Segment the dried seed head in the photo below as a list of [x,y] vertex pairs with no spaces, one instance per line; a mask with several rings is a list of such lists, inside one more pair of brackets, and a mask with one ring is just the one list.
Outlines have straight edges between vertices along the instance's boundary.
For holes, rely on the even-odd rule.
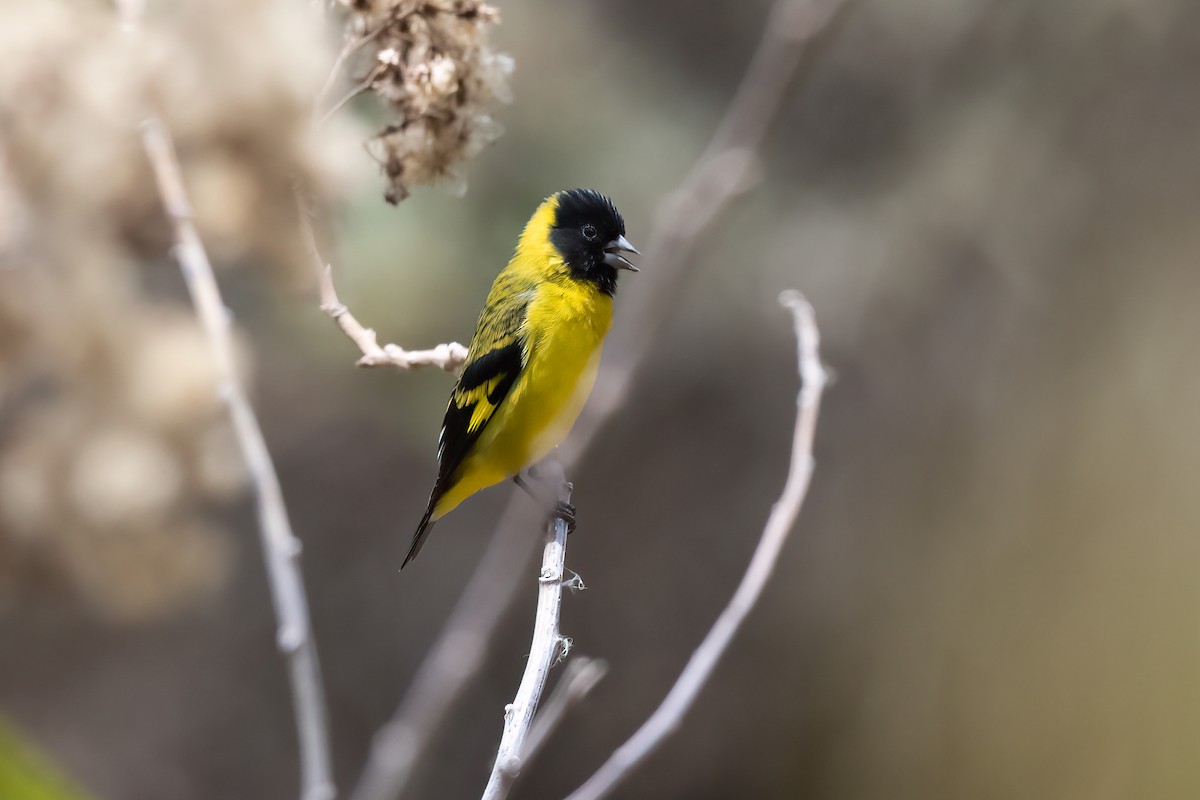
[[441,184],[460,191],[465,188],[464,165],[503,131],[490,114],[495,103],[511,101],[508,82],[512,69],[511,59],[494,51],[488,41],[489,29],[499,21],[497,9],[477,0],[342,0],[349,13],[348,35],[351,43],[368,39],[360,77],[396,117],[368,143],[368,151],[377,160],[388,182],[384,197],[396,204],[416,185]]

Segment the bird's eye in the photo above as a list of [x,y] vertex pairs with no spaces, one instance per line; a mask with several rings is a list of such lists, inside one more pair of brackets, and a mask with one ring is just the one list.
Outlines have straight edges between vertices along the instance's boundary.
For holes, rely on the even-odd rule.
[[597,230],[595,226],[591,224],[586,224],[581,228],[581,232],[585,239],[589,241],[596,239],[597,235]]

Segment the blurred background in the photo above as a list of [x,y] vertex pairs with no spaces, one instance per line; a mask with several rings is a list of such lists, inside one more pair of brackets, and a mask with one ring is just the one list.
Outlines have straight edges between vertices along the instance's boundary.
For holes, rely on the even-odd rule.
[[[629,398],[573,476],[580,521],[567,558],[591,588],[564,598],[562,630],[612,669],[519,783],[514,798],[560,798],[583,781],[658,703],[736,585],[784,479],[798,382],[790,320],[774,299],[782,288],[801,288],[815,305],[834,382],[825,395],[811,496],[769,588],[680,731],[616,793],[625,798],[1192,798],[1200,796],[1200,368],[1200,101],[1200,6],[1186,0],[860,0],[821,38],[762,153],[762,181],[707,233]],[[635,244],[646,240],[660,199],[680,182],[720,119],[762,31],[769,3],[506,0],[485,36],[514,66],[481,116],[464,163],[395,207],[382,201],[390,186],[360,145],[391,119],[379,98],[361,96],[308,141],[308,112],[341,43],[339,28],[296,0],[150,3],[145,48],[128,47],[104,2],[0,2],[0,720],[0,758],[61,783],[42,795],[11,777],[1,800],[75,796],[124,800],[293,797],[297,781],[295,732],[250,498],[131,120],[153,103],[176,134],[200,225],[237,324],[242,361],[297,531],[327,691],[339,785],[352,787],[377,727],[388,718],[472,571],[510,488],[485,491],[441,524],[414,567],[397,573],[435,472],[434,446],[452,375],[354,369],[355,350],[317,309],[289,186],[298,173],[326,199],[342,300],[384,339],[416,348],[469,337],[481,302],[536,202],[556,189],[590,185],[614,196]],[[534,601],[532,567],[482,672],[419,772],[411,797],[470,798],[481,792],[527,651]],[[637,275],[623,278],[617,302],[640,291]]]

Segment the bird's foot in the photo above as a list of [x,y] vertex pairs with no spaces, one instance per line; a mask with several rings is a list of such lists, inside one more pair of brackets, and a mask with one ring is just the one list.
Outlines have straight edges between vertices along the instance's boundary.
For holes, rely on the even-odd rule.
[[[549,520],[561,519],[567,526],[568,535],[576,529],[576,507],[569,502],[560,500],[550,500],[544,492],[534,488],[520,472],[513,477],[513,481],[536,501],[546,506],[552,506],[552,512]],[[524,474],[533,479],[533,467],[527,468]],[[573,489],[571,484],[567,483],[568,490]]]
[[573,504],[563,501],[557,501],[554,511],[554,518],[561,520],[566,524],[568,535],[574,532],[576,525],[576,508]]

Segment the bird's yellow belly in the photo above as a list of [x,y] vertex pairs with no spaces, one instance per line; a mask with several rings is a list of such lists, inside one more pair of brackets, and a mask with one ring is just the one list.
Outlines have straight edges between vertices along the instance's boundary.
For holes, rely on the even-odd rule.
[[[534,344],[533,353],[519,378],[459,470],[459,479],[438,502],[434,518],[441,517],[477,491],[511,477],[544,457],[563,440],[576,420],[594,384],[604,337],[611,321],[611,300],[606,296],[586,298],[587,304],[565,302],[578,299],[557,297],[557,302],[537,303],[530,309],[531,331],[542,331]],[[553,324],[539,326],[537,314],[556,314]]]

